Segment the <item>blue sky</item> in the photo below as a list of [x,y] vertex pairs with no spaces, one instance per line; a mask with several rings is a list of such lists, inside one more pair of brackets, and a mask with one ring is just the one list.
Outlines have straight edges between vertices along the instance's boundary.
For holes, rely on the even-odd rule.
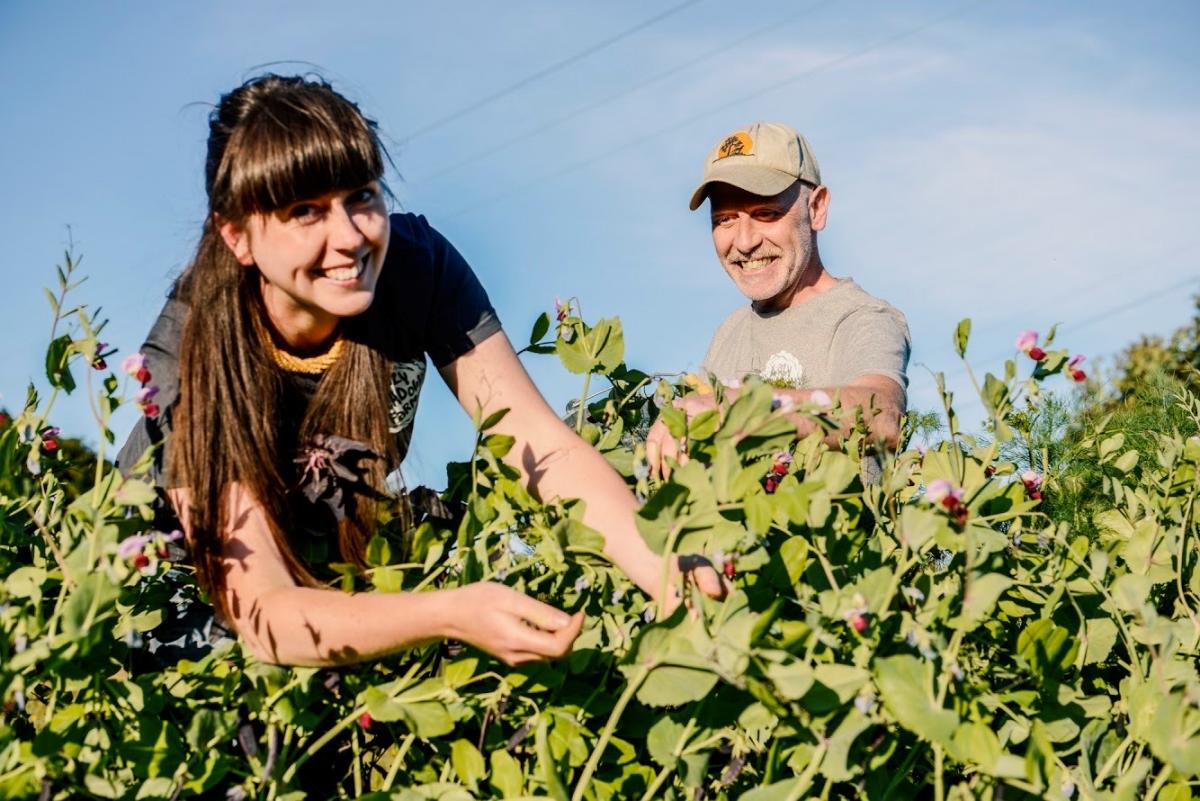
[[[910,405],[932,409],[937,402],[929,370],[944,370],[960,398],[971,394],[949,344],[958,318],[974,318],[976,367],[998,369],[1019,330],[1063,323],[1061,341],[1093,359],[1114,353],[1141,333],[1165,333],[1187,320],[1197,279],[1200,99],[1195,42],[1200,6],[1192,2],[860,2],[768,0],[746,6],[709,0],[648,2],[358,3],[348,13],[327,3],[6,3],[0,5],[0,142],[0,234],[5,242],[0,404],[18,408],[27,382],[39,374],[50,314],[41,295],[66,244],[68,224],[89,276],[77,299],[102,306],[112,321],[105,338],[127,352],[139,347],[169,284],[191,254],[204,211],[202,165],[208,103],[271,61],[281,73],[316,68],[382,124],[400,173],[390,181],[404,209],[423,213],[465,254],[483,280],[514,342],[524,342],[533,319],[558,297],[578,296],[588,317],[621,316],[631,365],[662,371],[697,367],[716,323],[741,301],[713,256],[706,213],[686,210],[705,153],[723,134],[757,119],[788,122],[807,134],[832,193],[829,228],[819,238],[826,266],[903,309],[913,332]],[[443,463],[468,453],[471,425],[434,377],[422,397],[414,446],[405,468],[409,483],[443,484]],[[550,356],[527,362],[543,393],[560,408],[580,387]],[[61,405],[54,419],[67,432],[87,435],[94,429],[81,398]],[[565,60],[571,62],[482,106],[477,102]],[[581,58],[574,57],[656,16],[663,18]],[[118,417],[119,436],[132,421]]]

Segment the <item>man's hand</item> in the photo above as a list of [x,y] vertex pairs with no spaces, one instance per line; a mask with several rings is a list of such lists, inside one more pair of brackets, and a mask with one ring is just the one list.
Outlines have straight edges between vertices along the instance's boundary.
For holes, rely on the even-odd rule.
[[[687,463],[686,444],[672,437],[666,425],[660,417],[648,432],[646,443],[646,452],[650,475],[654,478],[667,478],[670,474],[670,461],[682,465]],[[713,394],[694,394],[673,401],[675,408],[682,410],[689,420],[701,412],[718,408]]]

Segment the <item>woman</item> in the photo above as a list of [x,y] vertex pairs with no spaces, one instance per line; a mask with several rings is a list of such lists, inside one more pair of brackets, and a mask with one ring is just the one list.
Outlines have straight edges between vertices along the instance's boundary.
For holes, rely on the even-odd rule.
[[[427,353],[467,413],[510,410],[496,429],[516,439],[509,454],[541,497],[580,496],[587,502],[587,523],[606,535],[606,552],[645,592],[656,595],[665,564],[645,546],[634,525],[635,500],[606,462],[558,419],[529,380],[479,283],[459,253],[420,216],[387,213],[382,182],[384,155],[374,124],[321,80],[267,75],[249,81],[223,97],[210,117],[206,179],[209,211],[194,260],[181,276],[143,349],[160,413],[142,419],[121,452],[120,464],[131,465],[154,443],[164,442],[153,468],[183,526],[199,580],[221,619],[232,625],[255,656],[275,663],[322,666],[367,660],[438,637],[464,640],[510,663],[564,655],[581,629],[582,615],[572,617],[500,584],[482,583],[436,592],[348,594],[323,588],[314,576],[321,558],[360,564],[373,526],[375,495],[406,452]],[[337,552],[313,559],[304,527],[324,516]],[[355,489],[332,477],[331,462],[360,469],[342,453],[350,440],[350,455],[369,453]],[[320,485],[309,495],[331,503],[330,515],[292,491],[303,477]],[[722,592],[720,578],[707,567],[694,578],[710,595]]]

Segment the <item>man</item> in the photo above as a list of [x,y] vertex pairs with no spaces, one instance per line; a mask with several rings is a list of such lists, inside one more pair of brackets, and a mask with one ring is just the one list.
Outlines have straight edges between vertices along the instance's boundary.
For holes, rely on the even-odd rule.
[[[910,336],[903,313],[865,292],[851,278],[836,278],[826,271],[818,249],[817,233],[826,227],[830,192],[821,182],[818,164],[806,139],[789,126],[759,122],[722,139],[706,158],[702,180],[690,199],[692,211],[709,199],[714,247],[723,268],[750,303],[735,310],[718,327],[703,363],[704,370],[727,386],[736,388],[747,375],[757,375],[778,387],[777,398],[783,404],[841,402],[843,428],[849,428],[859,407],[873,436],[894,446],[899,437],[899,422],[905,408]],[[660,422],[651,432],[646,446],[653,469],[679,450]],[[681,404],[690,415],[713,405],[712,396],[691,396]],[[809,418],[796,417],[801,435],[813,430]]]

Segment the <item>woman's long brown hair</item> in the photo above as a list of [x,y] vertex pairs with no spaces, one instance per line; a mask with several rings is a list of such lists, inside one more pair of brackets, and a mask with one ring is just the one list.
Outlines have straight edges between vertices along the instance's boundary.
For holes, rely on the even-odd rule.
[[[267,75],[249,81],[223,97],[210,116],[206,181],[209,210],[194,260],[176,283],[176,294],[189,308],[179,353],[180,395],[174,410],[167,459],[170,484],[190,489],[189,535],[198,580],[223,620],[242,617],[236,598],[226,599],[226,578],[222,567],[223,539],[239,522],[229,519],[229,491],[236,481],[263,507],[275,541],[291,572],[304,585],[315,586],[317,581],[290,541],[291,451],[278,429],[284,377],[263,346],[270,333],[258,269],[241,265],[221,238],[215,219],[243,223],[251,214],[268,212],[339,189],[354,189],[382,178],[385,154],[373,123],[322,80]],[[389,431],[387,408],[392,362],[367,342],[382,343],[391,325],[380,303],[363,314],[342,320],[338,327],[348,346],[337,363],[323,376],[297,433],[302,443],[319,433],[340,435],[366,444],[383,457],[368,467],[366,479],[375,490],[383,492],[386,470],[397,465],[396,446]],[[376,511],[372,493],[355,493],[336,534],[342,561],[362,566]]]

